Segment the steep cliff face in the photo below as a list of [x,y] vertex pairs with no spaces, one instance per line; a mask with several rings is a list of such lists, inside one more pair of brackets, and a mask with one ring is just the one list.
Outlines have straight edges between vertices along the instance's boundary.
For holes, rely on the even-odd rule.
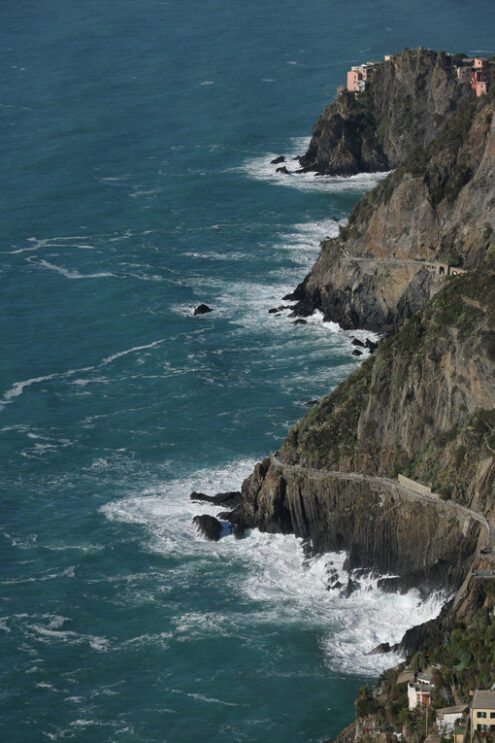
[[233,516],[233,520],[244,527],[255,527],[272,532],[292,533],[309,540],[314,551],[321,552],[345,550],[348,554],[346,565],[348,569],[363,568],[400,576],[393,588],[421,587],[426,591],[436,587],[456,588],[462,583],[469,568],[469,559],[475,551],[482,528],[479,523],[460,513],[443,513],[431,502],[402,498],[378,479],[369,481],[347,481],[329,476],[313,477],[306,472],[290,471],[266,459],[243,485],[243,503]]
[[[243,485],[243,500],[231,519],[239,526],[294,533],[311,540],[316,551],[347,549],[350,567],[364,567],[399,574],[402,586],[427,584],[459,587],[467,572],[480,534],[480,524],[440,500],[437,504],[403,496],[386,481],[384,475],[393,480],[401,473],[433,487],[443,497],[495,518],[495,385],[495,262],[490,257],[480,270],[448,279],[442,290],[393,337],[382,342],[375,355],[364,362],[362,366],[291,429],[281,449],[278,460],[265,459]],[[354,474],[348,479],[330,474],[335,471]]]
[[[393,72],[376,70],[374,84],[383,85],[380,96],[398,111],[399,75],[411,70],[413,97],[403,108],[414,107],[418,141],[396,170],[357,205],[337,239],[325,240],[314,268],[295,293],[299,312],[306,315],[317,309],[346,328],[363,327],[394,332],[362,366],[310,411],[290,431],[279,452],[262,461],[243,485],[241,501],[228,516],[238,536],[246,528],[294,534],[307,540],[316,552],[346,550],[348,569],[367,569],[397,576],[389,587],[455,588],[456,596],[434,621],[408,631],[402,641],[402,652],[414,656],[415,669],[439,663],[446,696],[435,701],[443,707],[454,686],[465,699],[470,689],[490,686],[494,682],[492,649],[495,636],[495,554],[493,550],[495,511],[495,104],[490,98],[461,103],[433,142],[427,138],[447,118],[452,101],[451,72],[443,54],[407,52]],[[397,161],[411,148],[411,132],[398,139],[395,119],[376,136],[383,121],[364,119],[358,109],[361,98],[342,94],[335,103],[328,118],[341,116],[337,147],[341,163],[382,165]],[[411,718],[396,669],[391,668],[376,694],[364,694],[356,706],[358,721],[343,732],[341,740],[389,741],[391,724],[405,739],[420,742],[425,725],[420,712]],[[361,128],[360,150],[350,157],[349,110]],[[437,498],[397,485],[399,474],[431,487]],[[464,275],[442,277],[439,264],[464,267]],[[432,127],[420,127],[434,109]],[[314,157],[327,157],[318,141]]]
[[383,341],[375,355],[291,429],[281,451],[284,461],[333,470],[380,472],[392,477],[402,473],[432,485],[433,490],[495,517],[494,464],[495,434],[495,276],[491,256],[480,269],[461,276],[447,278],[441,291],[414,316],[408,320],[396,335]]
[[300,160],[305,169],[332,175],[349,175],[361,172],[386,171],[396,167],[414,146],[426,146],[437,136],[443,124],[454,112],[459,102],[474,96],[469,86],[458,82],[455,65],[450,55],[421,48],[414,50],[406,50],[372,69],[364,93],[355,94],[343,89],[316,121],[307,153]]
[[427,149],[417,148],[410,153],[401,166],[356,205],[346,226],[336,238],[323,241],[318,259],[310,273],[294,292],[293,298],[298,300],[297,311],[304,316],[319,308],[327,318],[338,322],[345,328],[363,327],[378,331],[391,331],[423,305],[442,285],[439,264],[444,263],[469,269],[479,265],[495,239],[495,124],[493,103],[486,99],[463,104]]

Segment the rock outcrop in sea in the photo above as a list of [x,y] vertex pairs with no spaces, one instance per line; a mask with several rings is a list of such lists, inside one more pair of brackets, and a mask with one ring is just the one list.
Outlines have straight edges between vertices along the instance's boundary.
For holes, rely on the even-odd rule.
[[446,53],[420,48],[412,50],[407,49],[372,69],[365,91],[357,96],[342,87],[335,99],[318,118],[314,126],[308,152],[299,160],[304,169],[330,175],[351,175],[361,172],[387,171],[396,167],[415,146],[426,147],[437,137],[444,123],[452,116],[461,100],[473,98],[469,86],[459,84],[453,58]]

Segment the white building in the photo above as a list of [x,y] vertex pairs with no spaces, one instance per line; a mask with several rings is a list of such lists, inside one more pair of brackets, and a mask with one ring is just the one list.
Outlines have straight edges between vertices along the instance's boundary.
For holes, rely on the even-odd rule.
[[451,735],[454,731],[456,723],[460,721],[467,709],[467,704],[462,704],[451,707],[445,708],[437,710],[437,725],[438,729],[442,734]]
[[416,676],[416,680],[408,683],[408,704],[409,710],[414,710],[417,706],[426,707],[431,706],[431,700],[432,690],[434,686],[432,682],[433,670],[431,668],[418,672]]

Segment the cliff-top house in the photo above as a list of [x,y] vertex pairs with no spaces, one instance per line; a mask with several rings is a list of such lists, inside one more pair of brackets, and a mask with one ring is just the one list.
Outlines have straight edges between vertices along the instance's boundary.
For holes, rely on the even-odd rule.
[[[347,89],[351,92],[362,92],[365,90],[366,84],[369,78],[369,74],[372,69],[381,63],[376,61],[372,61],[359,65],[350,67],[352,68],[347,73]],[[385,60],[387,61],[391,59],[391,55],[386,55]]]
[[468,83],[475,92],[477,97],[487,94],[487,76],[489,61],[484,57],[476,57],[474,58],[465,58],[457,68],[457,76],[460,83]]
[[[478,97],[487,94],[488,78],[488,68],[489,62],[487,58],[483,57],[463,58],[457,66],[457,76],[460,83],[465,84],[469,84]],[[353,66],[347,73],[347,90],[356,93],[361,93],[365,91],[370,72],[374,67],[383,63],[377,62],[368,62],[360,65]],[[385,62],[390,61],[394,55],[387,54],[384,58]]]

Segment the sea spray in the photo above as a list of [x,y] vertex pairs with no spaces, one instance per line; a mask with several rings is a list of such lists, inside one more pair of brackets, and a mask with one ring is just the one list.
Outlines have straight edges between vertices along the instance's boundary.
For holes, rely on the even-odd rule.
[[[227,491],[240,486],[242,480],[251,470],[254,463],[247,461],[233,462],[221,469],[200,471],[192,477],[157,486],[133,497],[106,505],[101,510],[108,518],[144,526],[143,545],[160,554],[175,557],[179,562],[174,569],[176,577],[193,582],[200,577],[205,568],[205,560],[230,566],[227,572],[220,571],[213,582],[220,581],[239,598],[240,604],[203,613],[189,612],[181,615],[175,627],[183,641],[218,636],[232,636],[248,627],[259,626],[262,632],[274,625],[305,626],[318,633],[320,646],[330,670],[353,674],[357,666],[363,675],[375,676],[401,659],[395,654],[369,655],[376,646],[385,642],[398,643],[407,629],[437,616],[448,597],[439,591],[424,599],[413,589],[404,594],[383,592],[378,586],[379,576],[361,574],[357,577],[344,569],[346,553],[330,553],[308,559],[302,540],[291,535],[261,533],[256,529],[240,540],[231,535],[214,544],[199,537],[192,523],[192,516],[201,513],[218,514],[219,507],[207,502],[190,501],[188,497],[192,490],[199,492]],[[345,588],[350,576],[359,583],[357,589],[347,598]]]

